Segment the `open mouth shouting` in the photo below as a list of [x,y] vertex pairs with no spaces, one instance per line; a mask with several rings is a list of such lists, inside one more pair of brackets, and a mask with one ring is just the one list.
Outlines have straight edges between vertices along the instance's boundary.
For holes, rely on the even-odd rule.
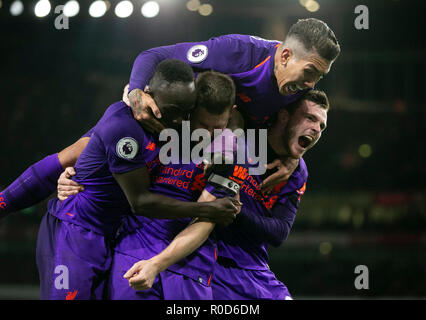
[[312,136],[307,135],[303,135],[298,138],[298,143],[301,148],[305,150],[306,150],[314,144],[315,140]]
[[289,94],[294,94],[301,90],[303,90],[304,89],[295,83],[291,83],[286,85],[286,92]]

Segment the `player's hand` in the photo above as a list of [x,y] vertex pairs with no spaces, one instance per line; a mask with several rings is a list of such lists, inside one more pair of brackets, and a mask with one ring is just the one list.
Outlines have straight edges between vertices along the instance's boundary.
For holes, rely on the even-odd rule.
[[71,181],[71,177],[75,175],[76,173],[73,167],[67,167],[63,173],[60,176],[58,180],[58,188],[57,186],[58,194],[58,198],[62,201],[68,198],[69,196],[74,195],[82,191],[84,191],[84,186],[83,186],[72,180]]
[[129,281],[129,285],[135,290],[146,290],[151,288],[153,284],[156,277],[160,271],[157,265],[156,265],[151,258],[150,260],[142,260],[136,263],[125,273],[123,277]]
[[130,101],[128,95],[129,84],[128,84],[124,87],[123,92],[122,99],[126,104],[126,105],[130,107]]
[[130,104],[133,114],[134,118],[139,121],[144,128],[152,132],[160,133],[164,129],[165,129],[164,125],[159,122],[156,118],[161,118],[161,113],[158,107],[155,102],[151,96],[140,89],[133,89],[128,96]]
[[233,222],[236,217],[236,215],[240,212],[242,204],[239,200],[229,197],[225,197],[223,198],[219,198],[215,200],[210,202],[214,209],[208,219],[216,223],[224,225],[228,225]]
[[277,169],[277,171],[269,176],[262,182],[261,187],[261,191],[267,194],[271,192],[275,186],[289,179],[291,175],[297,167],[299,163],[299,159],[289,158],[287,159],[276,159],[271,163],[267,165],[267,169]]
[[238,208],[237,214],[236,212],[237,216],[241,211],[241,208],[242,204],[240,200],[240,196],[239,192],[238,192],[234,199],[237,201],[238,201],[237,210]]

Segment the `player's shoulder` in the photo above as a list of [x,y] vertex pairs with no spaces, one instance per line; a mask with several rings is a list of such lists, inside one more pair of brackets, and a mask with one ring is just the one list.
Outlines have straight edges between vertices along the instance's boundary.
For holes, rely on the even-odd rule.
[[275,40],[269,40],[265,39],[255,36],[250,35],[234,34],[223,36],[234,43],[238,51],[245,52],[250,63],[250,69],[257,65],[262,61],[269,56],[273,55],[275,48],[282,42]]
[[305,182],[306,182],[308,178],[308,171],[306,163],[303,158],[302,156],[299,160],[299,165],[296,171],[296,173],[301,177],[299,178]]
[[102,120],[106,121],[118,118],[126,118],[126,116],[130,115],[131,111],[129,107],[122,101],[117,101],[109,106],[104,113],[101,119]]
[[259,58],[264,57],[271,54],[271,51],[282,42],[275,40],[269,40],[261,38],[257,36],[240,34],[229,34],[212,39],[217,39],[226,43],[229,43],[231,47],[234,47],[238,50],[246,50],[250,52],[250,54],[254,60],[258,60]]
[[94,129],[96,131],[98,131],[104,127],[104,126],[112,121],[116,121],[119,119],[125,118],[127,113],[128,114],[129,114],[130,108],[128,108],[126,104],[122,101],[118,101],[110,105],[105,111],[97,123]]
[[297,167],[288,180],[283,183],[279,185],[274,189],[277,193],[282,199],[286,198],[288,195],[296,192],[299,193],[305,190],[308,176],[308,172],[306,164],[303,158],[300,158],[298,167]]
[[257,36],[242,34],[228,34],[217,38],[227,39],[231,41],[241,42],[242,43],[246,43],[247,45],[251,45],[256,47],[269,49],[281,43],[281,41],[275,40],[270,40],[262,38]]
[[109,106],[95,128],[94,132],[105,142],[112,140],[115,140],[127,137],[137,140],[144,140],[148,134],[133,117],[131,110],[122,100]]
[[247,41],[260,48],[264,48],[268,49],[276,47],[277,45],[282,43],[282,42],[278,40],[266,39],[258,36],[250,35],[245,35],[244,37],[245,41]]
[[108,107],[99,121],[97,127],[98,130],[110,130],[118,124],[120,125],[117,127],[124,127],[128,126],[132,127],[137,125],[137,121],[133,117],[132,113],[131,108],[126,105],[123,101],[119,101],[114,103]]

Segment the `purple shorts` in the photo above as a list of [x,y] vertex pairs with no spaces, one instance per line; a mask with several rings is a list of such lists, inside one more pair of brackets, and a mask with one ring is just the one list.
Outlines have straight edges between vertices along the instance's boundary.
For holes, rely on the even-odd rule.
[[213,299],[216,300],[293,300],[286,286],[276,278],[273,272],[269,270],[249,270],[230,265],[226,263],[221,263],[219,259],[212,279]]
[[105,295],[105,285],[109,276],[112,257],[112,245],[101,235],[79,226],[59,219],[47,212],[43,218],[40,226],[37,243],[36,259],[40,280],[40,300],[74,300],[103,299]]
[[151,289],[148,290],[138,291],[129,286],[128,280],[122,277],[134,264],[141,260],[131,256],[115,251],[111,268],[111,276],[108,285],[108,294],[107,298],[113,300],[213,300],[212,288],[201,284],[183,275],[166,270],[160,273],[155,280]]

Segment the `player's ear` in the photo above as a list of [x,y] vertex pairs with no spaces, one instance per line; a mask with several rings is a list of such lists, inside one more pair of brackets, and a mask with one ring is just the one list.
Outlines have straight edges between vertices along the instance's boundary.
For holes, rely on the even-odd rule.
[[236,109],[237,107],[237,105],[233,105],[232,110]]
[[283,108],[279,111],[278,115],[278,119],[280,124],[284,126],[285,125],[286,125],[290,118],[290,115],[288,111],[284,108]]
[[294,54],[291,48],[284,48],[281,53],[280,56],[280,63],[285,66],[287,65],[287,64],[293,56]]

